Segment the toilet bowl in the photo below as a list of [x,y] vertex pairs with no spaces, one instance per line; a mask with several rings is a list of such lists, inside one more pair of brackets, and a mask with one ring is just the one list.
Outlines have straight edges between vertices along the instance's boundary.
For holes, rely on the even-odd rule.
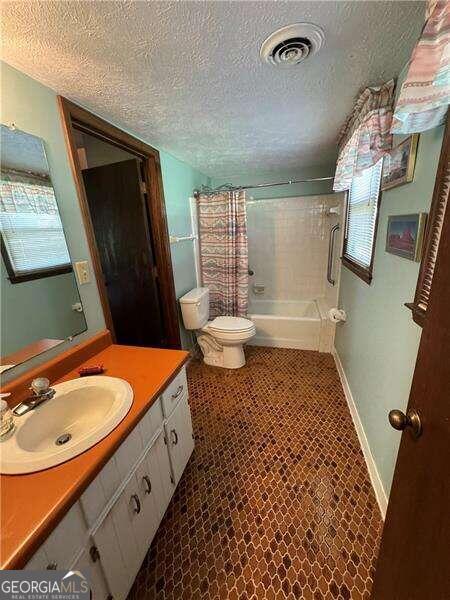
[[195,331],[199,345],[203,353],[205,363],[210,365],[233,369],[245,366],[245,357],[243,345],[255,335],[255,327],[252,321],[241,317],[221,316],[209,321],[209,288],[195,288],[180,298],[180,302],[184,324],[186,329]]

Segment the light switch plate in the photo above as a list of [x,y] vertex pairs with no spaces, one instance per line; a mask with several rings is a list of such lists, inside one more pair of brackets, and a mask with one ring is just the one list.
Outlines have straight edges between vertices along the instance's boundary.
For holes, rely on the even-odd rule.
[[90,273],[89,268],[88,261],[78,261],[74,263],[75,270],[77,277],[78,283],[81,285],[86,284],[90,282]]

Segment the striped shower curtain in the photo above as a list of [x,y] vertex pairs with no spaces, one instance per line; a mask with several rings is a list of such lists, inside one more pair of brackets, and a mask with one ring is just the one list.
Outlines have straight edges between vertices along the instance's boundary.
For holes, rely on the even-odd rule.
[[246,316],[248,306],[248,251],[246,217],[245,192],[241,190],[220,192],[215,194],[201,194],[198,201],[199,232],[202,285],[210,289],[210,317],[225,315],[236,316]]

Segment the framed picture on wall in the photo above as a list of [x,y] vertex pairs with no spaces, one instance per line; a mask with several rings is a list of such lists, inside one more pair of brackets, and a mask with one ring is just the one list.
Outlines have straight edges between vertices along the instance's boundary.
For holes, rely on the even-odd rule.
[[413,180],[419,134],[413,134],[404,140],[397,146],[390,151],[383,159],[383,165],[381,185],[381,190],[386,190],[406,183],[410,183]]
[[424,233],[427,215],[426,213],[416,213],[418,214],[389,216],[388,220],[386,246],[386,252],[414,261],[420,261]]

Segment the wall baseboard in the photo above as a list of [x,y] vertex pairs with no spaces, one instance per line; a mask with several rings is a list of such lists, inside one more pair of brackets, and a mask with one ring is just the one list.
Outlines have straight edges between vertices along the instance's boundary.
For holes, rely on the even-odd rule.
[[356,430],[374,491],[380,510],[383,520],[385,519],[388,501],[387,497],[373,457],[370,448],[351,390],[344,370],[339,355],[334,347],[332,352],[344,392],[349,410]]

